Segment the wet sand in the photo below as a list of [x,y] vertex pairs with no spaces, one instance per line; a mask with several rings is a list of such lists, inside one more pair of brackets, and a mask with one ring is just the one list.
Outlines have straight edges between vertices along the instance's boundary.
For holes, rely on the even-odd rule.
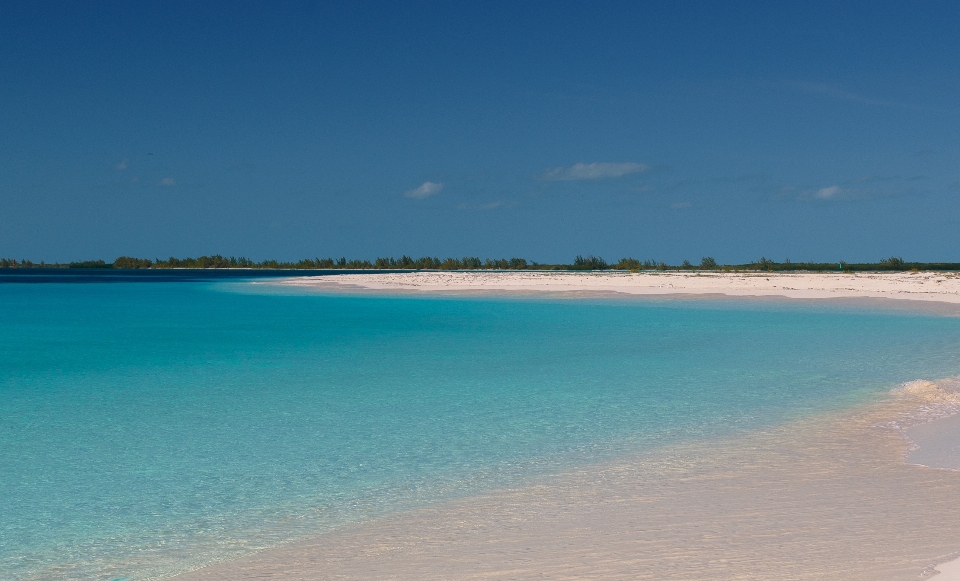
[[808,418],[717,442],[695,442],[550,477],[519,488],[495,491],[409,512],[403,512],[178,577],[181,581],[264,579],[385,579],[436,580],[543,579],[770,580],[913,580],[935,575],[935,565],[960,557],[960,472],[905,463],[911,443],[904,435],[916,426],[960,410],[957,381],[929,382],[917,381],[856,409]]
[[930,467],[955,470],[960,470],[960,414],[912,427],[905,432],[916,446],[908,455],[909,462]]

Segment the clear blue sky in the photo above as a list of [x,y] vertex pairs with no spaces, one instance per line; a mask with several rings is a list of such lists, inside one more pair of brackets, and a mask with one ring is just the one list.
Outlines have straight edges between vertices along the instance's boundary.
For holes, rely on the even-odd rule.
[[147,258],[218,253],[255,258],[418,256],[520,256],[543,262],[570,261],[575,254],[699,261],[706,254],[728,263],[759,259],[873,261],[891,254],[922,261],[960,261],[960,2],[705,2],[249,3],[97,2],[53,3],[0,0],[0,256],[55,261],[135,255]]

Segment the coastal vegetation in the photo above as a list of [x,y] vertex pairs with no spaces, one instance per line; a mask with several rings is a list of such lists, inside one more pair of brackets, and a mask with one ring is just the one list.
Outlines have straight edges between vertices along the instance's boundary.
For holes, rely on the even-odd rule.
[[383,257],[373,260],[321,258],[303,259],[295,262],[271,260],[256,261],[243,257],[226,257],[218,255],[189,258],[148,259],[122,256],[111,262],[94,260],[59,263],[33,262],[29,260],[0,259],[0,268],[165,269],[273,269],[296,270],[529,270],[601,271],[606,270],[631,271],[721,271],[794,272],[941,271],[960,271],[960,263],[940,263],[908,262],[897,256],[882,259],[875,263],[821,262],[793,262],[788,259],[778,262],[764,257],[746,264],[720,264],[712,256],[703,257],[697,266],[686,259],[680,265],[670,265],[664,262],[650,259],[623,258],[612,264],[600,257],[577,255],[570,264],[545,264],[520,258],[484,259],[477,257],[447,258],[443,259],[428,256],[417,258],[404,255],[399,258]]

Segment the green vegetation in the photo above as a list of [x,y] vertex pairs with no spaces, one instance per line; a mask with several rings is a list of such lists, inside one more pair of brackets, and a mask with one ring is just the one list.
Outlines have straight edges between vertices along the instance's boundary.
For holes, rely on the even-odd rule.
[[519,258],[482,260],[477,257],[449,258],[426,257],[414,258],[404,255],[399,258],[378,258],[374,261],[325,258],[304,259],[296,262],[269,260],[258,262],[242,257],[224,257],[219,255],[191,258],[146,259],[122,256],[110,263],[100,260],[79,261],[65,264],[40,262],[35,263],[28,260],[0,259],[0,268],[75,268],[98,269],[276,269],[307,270],[334,269],[363,270],[552,270],[585,271],[609,270],[632,271],[710,271],[799,272],[932,271],[960,271],[960,263],[932,263],[908,262],[899,257],[889,257],[874,263],[849,263],[842,261],[828,263],[776,261],[763,257],[747,264],[721,265],[711,256],[701,258],[700,265],[694,265],[687,259],[677,266],[672,266],[660,261],[649,259],[622,258],[614,264],[607,263],[602,257],[577,255],[571,264],[543,264]]
[[106,263],[102,260],[93,260],[91,261],[73,262],[68,265],[69,268],[112,268],[115,267],[111,264]]
[[843,272],[892,271],[960,271],[960,263],[933,263],[907,262],[899,257],[893,257],[882,259],[876,263],[851,263],[840,261],[832,263],[792,262],[788,259],[781,263],[763,257],[759,260],[749,264],[735,267],[740,269],[773,272],[810,271],[816,272],[833,271]]
[[133,269],[150,268],[153,266],[153,262],[148,259],[140,259],[123,256],[116,259],[112,264],[112,268],[125,269]]
[[586,258],[579,255],[575,259],[570,269],[576,270],[603,270],[611,268],[604,259],[591,255]]

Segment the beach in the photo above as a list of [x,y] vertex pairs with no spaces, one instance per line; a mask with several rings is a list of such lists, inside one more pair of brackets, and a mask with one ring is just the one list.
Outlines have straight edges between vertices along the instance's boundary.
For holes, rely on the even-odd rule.
[[721,295],[733,297],[782,297],[796,299],[886,299],[918,301],[951,305],[960,304],[960,273],[919,272],[867,273],[846,273],[684,272],[650,272],[636,273],[614,272],[484,271],[439,272],[424,272],[363,274],[351,274],[323,277],[304,277],[287,279],[279,284],[309,288],[344,289],[435,294],[502,293],[566,296],[656,296],[675,297],[709,295]]
[[3,2],[0,12],[0,348],[0,581],[960,581],[960,228],[959,115],[960,2],[907,3],[491,2],[112,2]]
[[[737,439],[694,442],[554,476],[524,487],[498,490],[428,508],[391,515],[313,539],[182,576],[183,581],[216,581],[230,579],[677,579],[834,579],[859,580],[936,578],[948,581],[960,578],[960,471],[956,470],[960,432],[960,381],[910,381],[867,407],[787,423]],[[929,307],[942,313],[956,313],[950,306],[960,304],[960,276],[936,273],[854,274],[674,273],[526,273],[421,272],[289,279],[279,284],[329,291],[390,293],[547,295],[553,297],[782,297],[806,300],[872,300],[881,307]]]
[[5,390],[0,463],[0,577],[19,581],[103,579],[206,581],[268,579],[440,579],[863,580],[955,579],[960,562],[960,360],[955,277],[940,274],[810,275],[475,272],[413,272],[204,282],[0,286],[10,312],[0,344],[0,382]]
[[935,575],[937,564],[947,564],[937,579],[956,579],[956,558],[960,552],[960,472],[934,469],[903,462],[908,445],[902,434],[904,427],[953,414],[960,408],[960,382],[951,380],[939,383],[916,381],[898,388],[891,396],[850,414],[843,413],[794,422],[735,440],[690,443],[623,461],[589,467],[521,488],[501,490],[416,511],[396,514],[315,539],[177,577],[183,581],[212,581],[248,579],[390,579],[431,580],[454,579],[645,579],[910,580]]

